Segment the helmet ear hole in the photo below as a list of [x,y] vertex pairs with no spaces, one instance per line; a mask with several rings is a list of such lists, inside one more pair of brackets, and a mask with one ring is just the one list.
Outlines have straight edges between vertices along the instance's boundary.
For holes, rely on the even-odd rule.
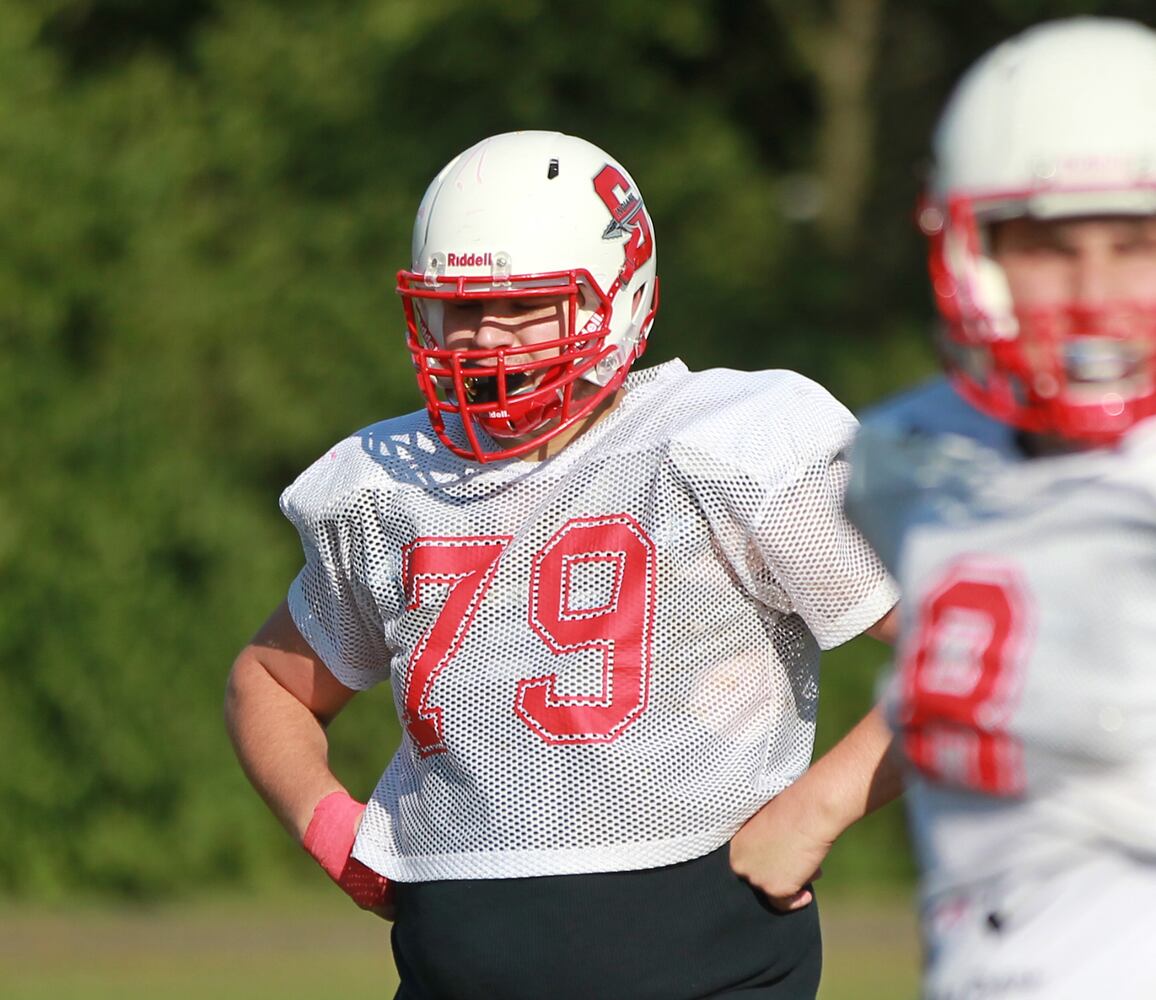
[[649,288],[649,283],[642,283],[632,294],[629,313],[629,323],[622,337],[623,344],[632,350],[642,334],[650,301]]

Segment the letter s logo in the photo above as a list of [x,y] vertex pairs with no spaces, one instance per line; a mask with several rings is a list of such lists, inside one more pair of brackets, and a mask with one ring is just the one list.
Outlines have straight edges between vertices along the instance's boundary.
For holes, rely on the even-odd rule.
[[636,270],[650,259],[653,253],[653,240],[650,222],[640,197],[631,184],[615,166],[607,163],[594,179],[595,190],[611,213],[612,219],[602,234],[602,239],[615,239],[625,235],[629,239],[624,249],[625,261],[619,276],[620,283],[624,285],[629,282]]

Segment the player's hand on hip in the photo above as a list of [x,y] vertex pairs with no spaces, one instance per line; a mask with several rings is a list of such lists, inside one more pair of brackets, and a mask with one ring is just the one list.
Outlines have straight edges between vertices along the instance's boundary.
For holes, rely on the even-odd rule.
[[337,885],[361,907],[389,920],[395,918],[390,881],[353,857],[351,853],[366,805],[358,802],[342,790],[333,792],[321,799],[315,808],[303,840],[303,846]]
[[787,789],[757,812],[733,837],[730,846],[730,863],[733,871],[764,893],[773,907],[783,911],[794,911],[809,905],[814,897],[808,885],[822,875],[821,865],[834,840],[819,831],[815,819]]

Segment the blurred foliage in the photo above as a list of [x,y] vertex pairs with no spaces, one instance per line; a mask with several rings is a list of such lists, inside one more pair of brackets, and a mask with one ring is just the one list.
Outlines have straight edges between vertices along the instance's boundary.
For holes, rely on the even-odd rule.
[[[1040,17],[1095,11],[1149,18],[1148,4],[1062,0],[886,0],[878,5],[860,120],[870,161],[817,166],[820,136],[835,127],[812,57],[846,25],[847,0],[800,7],[770,0],[625,0],[571,4],[521,0],[0,0],[0,463],[0,740],[0,896],[54,899],[79,891],[150,898],[224,885],[268,885],[300,871],[301,858],[242,780],[219,721],[222,686],[231,658],[281,596],[299,561],[296,538],[275,510],[279,490],[332,441],[377,418],[417,406],[391,275],[407,258],[411,217],[427,181],[451,155],[486,134],[514,128],[555,128],[585,136],[621,158],[640,183],[655,219],[665,296],[649,362],[680,355],[693,366],[796,367],[857,407],[931,370],[921,247],[911,224],[929,129],[951,81],[986,46]],[[396,736],[387,690],[358,700],[334,728],[334,764],[356,791],[367,794]],[[855,645],[839,670],[825,670],[824,731],[833,736],[867,706],[879,652]],[[894,811],[858,846],[847,872],[900,878]],[[840,170],[859,192],[852,228],[835,242],[821,223]]]

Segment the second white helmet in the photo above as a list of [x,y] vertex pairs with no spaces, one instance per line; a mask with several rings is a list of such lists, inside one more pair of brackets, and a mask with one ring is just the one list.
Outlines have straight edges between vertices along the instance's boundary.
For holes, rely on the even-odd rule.
[[1156,317],[1151,309],[1118,309],[1113,315],[1072,307],[1028,314],[1013,303],[1006,276],[992,255],[991,230],[1001,221],[1024,216],[1043,219],[1156,214],[1156,33],[1137,23],[1119,19],[1082,17],[1040,24],[988,51],[961,79],[944,109],[933,140],[934,168],[919,223],[931,240],[930,267],[936,303],[947,324],[943,345],[947,367],[964,395],[990,414],[1024,429],[1093,440],[1111,438],[1156,409],[1156,369],[1152,364]]

